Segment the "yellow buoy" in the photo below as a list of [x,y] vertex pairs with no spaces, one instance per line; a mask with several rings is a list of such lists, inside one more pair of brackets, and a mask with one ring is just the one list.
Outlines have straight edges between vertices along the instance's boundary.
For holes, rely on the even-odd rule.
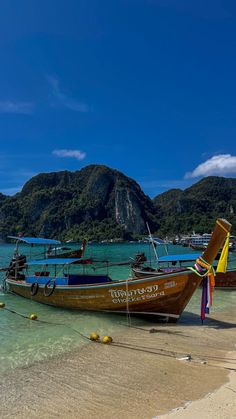
[[29,316],[30,321],[31,320],[37,320],[37,315],[33,313]]
[[104,336],[102,340],[102,341],[104,344],[108,344],[112,343],[113,340],[112,337],[108,336]]
[[98,341],[99,340],[99,336],[96,332],[92,332],[90,335],[90,340],[94,341]]
[[0,308],[4,308],[5,307],[5,303],[1,302],[0,303]]

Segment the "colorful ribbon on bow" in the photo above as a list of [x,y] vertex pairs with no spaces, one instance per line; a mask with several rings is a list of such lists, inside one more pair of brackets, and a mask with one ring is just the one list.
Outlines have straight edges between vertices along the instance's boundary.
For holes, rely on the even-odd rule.
[[205,314],[209,314],[210,308],[212,304],[212,295],[215,284],[215,272],[214,268],[201,257],[199,257],[196,261],[196,263],[192,269],[197,275],[202,277],[202,288],[201,311],[201,318],[202,322],[203,322],[205,318]]

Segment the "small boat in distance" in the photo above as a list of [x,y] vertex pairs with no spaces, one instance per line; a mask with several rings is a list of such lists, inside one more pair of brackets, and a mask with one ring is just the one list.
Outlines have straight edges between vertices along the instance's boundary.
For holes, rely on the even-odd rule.
[[82,258],[84,255],[87,243],[87,241],[88,240],[84,239],[80,248],[78,249],[74,249],[70,247],[67,246],[55,247],[50,246],[47,251],[46,253],[46,257],[49,258]]
[[[60,258],[28,261],[23,259],[19,252],[17,244],[17,250],[6,274],[5,287],[12,293],[42,303],[57,307],[81,310],[87,310],[95,312],[118,313],[151,316],[164,317],[166,321],[176,322],[182,313],[201,281],[203,276],[207,274],[219,250],[222,246],[232,225],[223,219],[218,219],[210,241],[202,259],[195,263],[192,269],[185,268],[179,272],[171,272],[156,276],[146,276],[142,278],[126,278],[122,280],[114,280],[107,276],[103,278],[93,275],[87,276],[77,272],[81,265],[75,264],[81,260],[74,258]],[[17,238],[19,243],[22,238]],[[23,261],[20,262],[20,255]]]

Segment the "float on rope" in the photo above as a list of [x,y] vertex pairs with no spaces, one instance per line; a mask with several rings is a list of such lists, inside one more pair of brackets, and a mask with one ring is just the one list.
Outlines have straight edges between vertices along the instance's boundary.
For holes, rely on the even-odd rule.
[[98,341],[100,337],[97,332],[92,332],[90,335],[89,339],[92,341]]
[[29,315],[29,319],[32,320],[37,320],[37,315],[34,313],[33,313]]
[[111,342],[113,341],[112,337],[111,337],[107,335],[102,338],[102,343],[107,344],[113,343]]

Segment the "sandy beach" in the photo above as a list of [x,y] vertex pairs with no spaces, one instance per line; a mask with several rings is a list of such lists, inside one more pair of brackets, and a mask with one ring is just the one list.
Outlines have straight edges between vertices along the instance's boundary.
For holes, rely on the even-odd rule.
[[221,419],[236,418],[236,375],[235,371],[231,371],[229,375],[229,381],[219,389],[213,393],[209,393],[207,396],[200,400],[190,403],[189,403],[182,407],[175,409],[170,413],[163,415],[159,416],[159,419],[170,419],[174,418],[187,419],[197,419],[201,416],[208,419]]
[[18,369],[2,376],[0,397],[1,409],[0,418],[110,418],[125,419],[134,418],[138,419],[167,418],[236,418],[236,390],[235,311],[211,316],[202,327],[199,317],[192,315],[183,318],[181,322],[175,325],[157,324],[152,323],[148,326],[139,328],[125,327],[122,335],[114,337],[114,343],[110,345],[90,342],[77,351],[25,368]]

